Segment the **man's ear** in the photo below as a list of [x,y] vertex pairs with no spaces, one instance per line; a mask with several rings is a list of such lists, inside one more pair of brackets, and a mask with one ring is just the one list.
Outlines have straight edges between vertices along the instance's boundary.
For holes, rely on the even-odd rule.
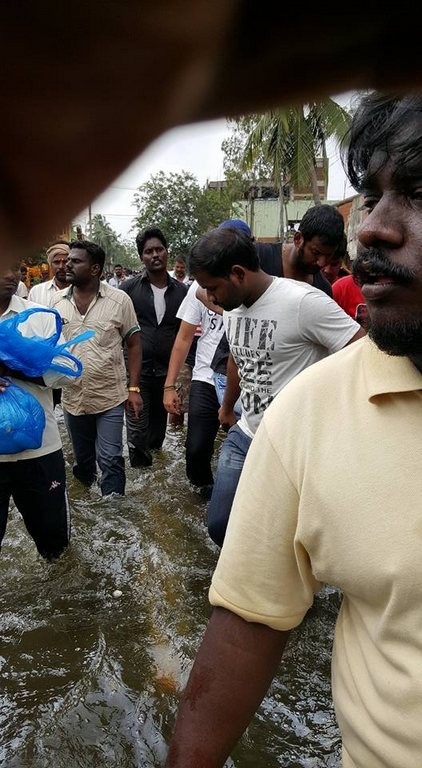
[[243,282],[245,278],[246,272],[245,268],[243,266],[239,265],[234,265],[231,269],[229,277],[233,276],[238,282]]
[[293,242],[294,244],[297,248],[302,247],[304,243],[304,239],[302,234],[300,231],[296,230],[293,237]]

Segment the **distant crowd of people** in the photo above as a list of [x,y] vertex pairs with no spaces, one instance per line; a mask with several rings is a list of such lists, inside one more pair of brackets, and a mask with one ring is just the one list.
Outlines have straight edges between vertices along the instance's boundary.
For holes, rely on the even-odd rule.
[[[73,452],[73,475],[87,487],[98,481],[103,498],[125,494],[124,428],[131,468],[148,468],[163,445],[168,424],[186,424],[185,458],[187,479],[207,503],[208,534],[222,550],[209,594],[215,609],[191,675],[168,758],[167,766],[221,766],[264,695],[291,629],[301,621],[322,581],[338,585],[345,595],[336,637],[335,671],[338,714],[344,737],[345,766],[386,765],[397,717],[407,734],[406,755],[420,739],[412,701],[421,693],[411,679],[407,644],[415,633],[415,652],[421,648],[420,622],[413,618],[420,594],[411,577],[413,551],[407,541],[420,530],[421,401],[421,217],[417,193],[415,139],[401,121],[420,127],[420,103],[368,96],[354,118],[347,158],[350,179],[363,193],[368,213],[360,232],[361,251],[350,272],[343,218],[334,205],[315,205],[306,212],[290,243],[257,243],[243,219],[225,220],[193,243],[187,258],[178,257],[169,273],[167,237],[157,226],[149,227],[135,236],[142,269],[129,277],[120,264],[104,279],[105,250],[87,239],[55,243],[46,251],[51,274],[22,297],[20,266],[7,270],[0,280],[0,311],[2,321],[34,303],[57,310],[62,320],[62,339],[69,341],[88,329],[95,334],[73,348],[84,369],[77,379],[51,373],[34,379],[0,364],[0,393],[15,381],[38,399],[47,415],[41,447],[0,457],[0,541],[5,533],[10,496],[14,501],[42,557],[56,558],[69,543],[69,511],[63,453],[53,405],[60,401]],[[48,336],[48,323],[35,314],[27,320],[26,335]],[[397,466],[405,468],[408,485],[404,497],[397,481]],[[215,474],[212,461],[218,430],[224,431]],[[345,461],[340,472],[332,467],[336,453]],[[196,707],[190,705],[199,687],[203,692]],[[389,712],[383,706],[388,695],[396,706]],[[394,765],[417,765],[399,756]],[[388,617],[396,617],[390,631],[383,625]],[[370,722],[362,727],[362,709]]]

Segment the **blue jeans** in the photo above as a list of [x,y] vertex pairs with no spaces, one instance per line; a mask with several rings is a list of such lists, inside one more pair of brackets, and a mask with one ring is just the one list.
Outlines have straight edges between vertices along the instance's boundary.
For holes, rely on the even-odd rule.
[[222,546],[233,501],[246,456],[252,440],[236,424],[230,428],[220,450],[216,474],[211,497],[208,507],[208,532],[212,540],[218,545]]
[[[218,401],[220,406],[222,405],[227,381],[227,377],[224,373],[214,372],[213,374],[214,384],[216,391]],[[234,412],[239,419],[241,415],[241,401],[239,397],[235,404],[234,408]]]
[[123,495],[125,491],[125,468],[123,454],[123,437],[124,403],[101,413],[94,414],[72,415],[64,409],[64,417],[71,441],[74,459],[73,475],[86,485],[91,485],[97,478],[97,462],[101,471],[100,488],[103,496],[114,492]]

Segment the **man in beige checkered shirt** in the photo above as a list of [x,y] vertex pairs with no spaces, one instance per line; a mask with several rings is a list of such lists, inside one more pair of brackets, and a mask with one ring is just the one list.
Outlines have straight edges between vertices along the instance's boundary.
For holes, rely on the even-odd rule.
[[[58,293],[53,304],[63,318],[63,334],[67,340],[88,329],[94,329],[95,336],[74,348],[83,365],[82,377],[63,389],[62,401],[66,425],[71,439],[74,457],[73,473],[80,481],[89,486],[95,481],[97,474],[97,462],[101,471],[100,485],[102,496],[123,495],[125,491],[125,468],[123,454],[123,427],[125,408],[138,418],[143,407],[139,387],[141,355],[140,329],[132,302],[127,294],[100,281],[106,255],[98,244],[83,240],[71,242],[65,277],[70,287]],[[127,346],[128,383],[123,353],[123,345]]]

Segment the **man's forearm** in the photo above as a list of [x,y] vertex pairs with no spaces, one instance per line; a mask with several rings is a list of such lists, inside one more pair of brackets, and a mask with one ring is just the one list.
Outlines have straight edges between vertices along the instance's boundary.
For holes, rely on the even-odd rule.
[[142,346],[140,337],[140,333],[136,332],[131,335],[127,341],[127,352],[128,384],[130,386],[139,386],[142,363]]
[[174,385],[179,374],[182,366],[185,361],[194,337],[196,327],[182,322],[181,326],[175,340],[172,350],[169,362],[165,385],[170,386]]
[[227,378],[222,407],[226,410],[233,410],[234,406],[239,398],[240,392],[239,376],[237,367],[231,353],[230,353],[227,364]]
[[225,609],[215,609],[209,623],[189,678],[180,706],[165,768],[222,768],[232,749],[245,730],[262,700],[277,670],[289,633],[276,631],[264,625],[247,622]]

